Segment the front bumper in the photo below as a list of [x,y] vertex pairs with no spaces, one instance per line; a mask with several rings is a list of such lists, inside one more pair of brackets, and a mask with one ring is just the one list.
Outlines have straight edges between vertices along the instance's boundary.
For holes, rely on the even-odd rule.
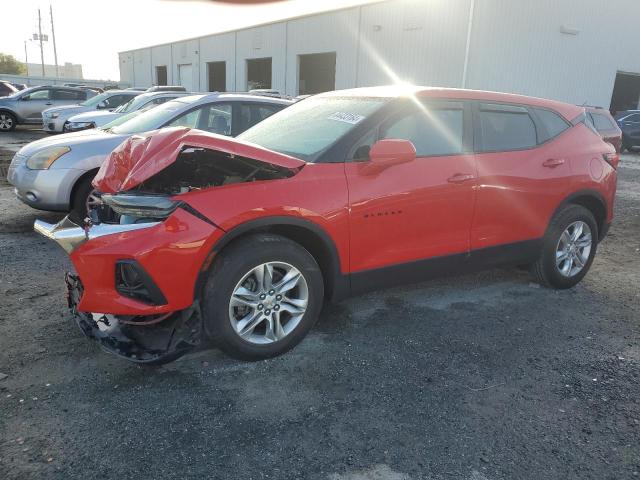
[[83,286],[78,276],[67,273],[65,279],[67,290],[68,305],[75,322],[86,337],[94,340],[106,351],[136,363],[151,364],[160,364],[172,361],[199,346],[202,338],[202,320],[198,302],[186,309],[163,315],[147,316],[121,316],[108,314],[79,312],[77,308],[83,293]]
[[56,118],[43,117],[43,129],[45,132],[58,133],[62,133],[64,124],[66,119],[65,117],[60,116]]
[[77,169],[65,169],[51,168],[43,170],[31,170],[22,163],[17,165],[11,165],[8,170],[7,181],[15,187],[14,192],[17,198],[31,207],[44,210],[63,211],[69,211],[71,192],[74,184],[86,171]]

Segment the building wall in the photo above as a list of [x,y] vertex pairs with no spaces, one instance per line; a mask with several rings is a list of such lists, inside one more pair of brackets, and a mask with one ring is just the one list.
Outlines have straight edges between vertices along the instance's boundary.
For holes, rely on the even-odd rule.
[[[120,53],[121,80],[142,87],[155,83],[154,65],[168,65],[168,83],[177,83],[178,64],[193,64],[194,90],[207,91],[207,61],[226,60],[227,89],[241,91],[247,87],[246,60],[253,58],[272,57],[272,88],[290,95],[298,95],[298,55],[336,51],[336,89],[393,83],[398,80],[433,86],[462,87],[520,93],[571,102],[608,106],[617,71],[640,73],[640,58],[635,47],[640,44],[640,31],[634,23],[640,15],[640,0],[538,0],[531,2],[520,0],[388,0],[351,8],[318,14],[256,27],[127,52]],[[467,57],[467,39],[472,4],[474,12],[472,19]]]
[[[66,62],[66,63],[59,65],[57,71],[58,75],[57,76],[61,78],[72,79],[83,79],[82,65]],[[38,63],[27,63],[27,76],[42,76],[42,64]],[[44,77],[56,77],[56,65],[44,64],[45,73]]]

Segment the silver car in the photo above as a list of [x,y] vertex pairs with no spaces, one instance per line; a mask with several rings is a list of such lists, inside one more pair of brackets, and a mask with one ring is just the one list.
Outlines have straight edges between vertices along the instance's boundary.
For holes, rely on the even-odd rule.
[[8,180],[14,187],[17,198],[32,207],[44,210],[61,211],[71,211],[75,218],[84,218],[88,206],[93,200],[90,194],[92,190],[91,182],[97,171],[110,152],[132,135],[169,126],[179,126],[198,129],[233,137],[292,103],[288,100],[244,94],[215,93],[204,95],[196,95],[178,98],[141,113],[132,112],[102,128],[64,134],[50,138],[46,138],[30,143],[18,151],[11,162],[8,172]]
[[152,92],[150,93],[142,93],[132,99],[114,110],[109,110],[91,111],[74,115],[69,118],[65,123],[63,129],[66,132],[71,132],[83,130],[91,128],[101,127],[126,114],[136,111],[144,111],[166,102],[182,96],[193,95],[193,93],[179,92]]
[[93,97],[78,105],[72,105],[60,106],[47,109],[42,112],[42,116],[43,130],[49,133],[62,133],[64,125],[69,118],[77,114],[85,112],[94,112],[97,110],[113,110],[128,102],[137,96],[140,92],[119,90],[110,90]]
[[49,86],[41,86],[24,89],[9,96],[0,98],[0,132],[12,131],[18,124],[42,124],[42,111],[52,107],[78,104],[96,95],[95,91],[69,87]]

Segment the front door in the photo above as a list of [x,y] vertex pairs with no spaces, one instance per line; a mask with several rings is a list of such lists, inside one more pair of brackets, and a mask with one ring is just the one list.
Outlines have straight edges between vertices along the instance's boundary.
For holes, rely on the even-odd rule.
[[[352,161],[345,164],[345,168],[349,191],[350,219],[350,270],[355,273],[432,258],[467,253],[470,245],[470,230],[475,198],[476,170],[471,145],[470,118],[470,112],[463,102],[445,102],[441,101],[407,105],[382,123],[378,129],[354,147],[354,157],[366,156],[366,148],[378,139],[391,138],[411,140],[416,149],[416,160],[390,167],[372,174],[369,161]],[[416,263],[415,268],[424,268],[424,264]]]

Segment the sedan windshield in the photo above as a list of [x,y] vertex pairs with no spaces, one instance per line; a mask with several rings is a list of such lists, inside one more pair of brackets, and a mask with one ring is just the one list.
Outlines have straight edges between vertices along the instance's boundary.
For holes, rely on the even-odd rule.
[[113,94],[108,92],[104,92],[89,99],[84,102],[80,103],[81,106],[93,107],[98,105],[101,102],[107,98],[113,95]]
[[185,107],[186,102],[174,100],[158,106],[149,110],[145,111],[110,129],[111,132],[117,134],[133,134],[158,129],[173,118],[177,111]]
[[312,163],[319,158],[321,154],[352,130],[363,120],[375,113],[387,100],[383,98],[325,97],[311,97],[293,105],[270,117],[238,136],[241,140],[256,144],[265,148],[296,157]]

